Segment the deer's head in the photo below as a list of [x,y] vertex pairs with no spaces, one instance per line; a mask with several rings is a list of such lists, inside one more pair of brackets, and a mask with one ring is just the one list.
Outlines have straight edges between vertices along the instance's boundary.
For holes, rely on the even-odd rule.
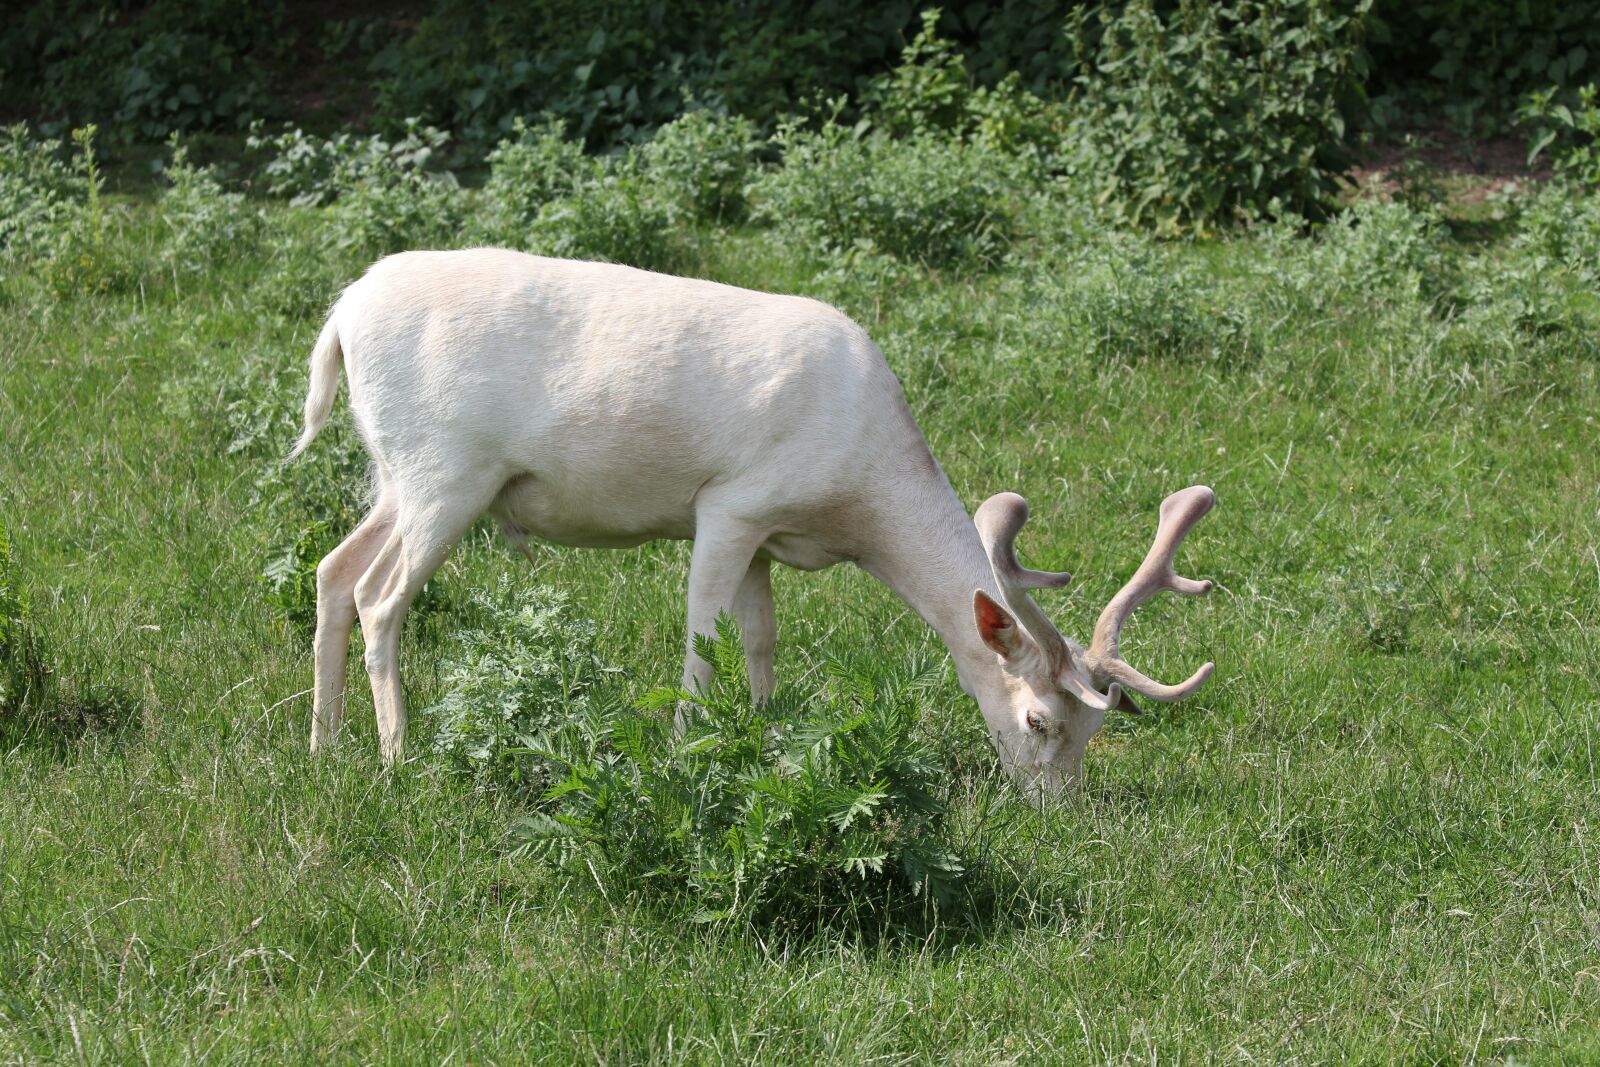
[[1015,557],[1014,542],[1028,515],[1027,502],[1013,492],[990,497],[973,517],[990,562],[1003,603],[981,590],[974,593],[974,622],[984,644],[998,657],[999,672],[989,672],[976,695],[1004,767],[1023,791],[1039,799],[1079,785],[1085,748],[1111,709],[1135,710],[1129,692],[1161,702],[1179,701],[1196,691],[1212,674],[1214,663],[1206,662],[1186,682],[1166,686],[1138,672],[1121,657],[1119,644],[1122,627],[1135,608],[1162,589],[1193,595],[1208,592],[1213,583],[1180,577],[1173,569],[1173,559],[1186,534],[1212,507],[1216,499],[1210,487],[1196,486],[1172,494],[1161,503],[1155,542],[1138,570],[1101,612],[1088,650],[1061,634],[1028,595],[1031,590],[1063,587],[1071,575],[1022,568]]

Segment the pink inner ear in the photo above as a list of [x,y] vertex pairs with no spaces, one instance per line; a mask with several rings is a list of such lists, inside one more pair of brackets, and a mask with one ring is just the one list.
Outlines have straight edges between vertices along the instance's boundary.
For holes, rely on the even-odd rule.
[[1013,625],[1011,618],[996,602],[981,592],[975,598],[975,607],[980,634],[986,641],[998,636]]
[[975,618],[981,639],[995,653],[1005,658],[1014,656],[1021,646],[1021,635],[1010,614],[993,599],[980,590],[976,592],[974,599]]

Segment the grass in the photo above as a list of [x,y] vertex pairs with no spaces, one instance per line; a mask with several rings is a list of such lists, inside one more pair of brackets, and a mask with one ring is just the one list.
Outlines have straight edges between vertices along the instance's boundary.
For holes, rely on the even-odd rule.
[[[318,250],[316,213],[270,210],[298,254],[246,248],[207,269],[64,298],[23,270],[0,281],[0,502],[46,643],[75,684],[109,687],[138,706],[133,721],[60,743],[43,728],[12,728],[0,776],[0,1062],[1036,1063],[1144,1060],[1593,1062],[1600,1057],[1600,842],[1595,841],[1600,596],[1600,395],[1592,297],[1553,272],[1569,327],[1537,333],[1435,311],[1408,295],[1339,284],[1303,248],[1260,237],[1130,252],[1112,234],[1034,241],[995,273],[973,277],[908,270],[887,281],[798,255],[759,230],[706,234],[694,272],[741,285],[824,295],[861,318],[885,350],[934,449],[969,506],[1005,488],[1029,497],[1028,558],[1076,572],[1074,591],[1045,600],[1064,630],[1086,637],[1097,609],[1144,554],[1160,497],[1194,481],[1215,486],[1221,504],[1185,545],[1188,572],[1218,581],[1211,598],[1152,603],[1128,629],[1129,654],[1159,677],[1216,659],[1217,679],[1188,703],[1113,722],[1090,747],[1085,796],[1039,813],[1006,796],[988,756],[956,771],[960,813],[1008,890],[994,911],[960,922],[783,937],[719,927],[685,928],[508,851],[515,800],[472,788],[424,757],[382,774],[364,679],[355,668],[346,741],[330,758],[308,758],[310,640],[266,603],[257,575],[276,539],[250,503],[261,455],[231,453],[216,379],[278,372],[298,390],[324,301],[362,266],[359,256]],[[541,548],[531,570],[481,526],[442,573],[439,613],[409,629],[402,664],[411,709],[436,700],[452,612],[503,573],[571,588],[636,692],[678,676],[686,546],[657,544],[624,554]],[[781,676],[810,673],[828,655],[890,666],[937,643],[910,612],[859,572],[778,573]],[[928,729],[968,746],[979,716],[947,670]],[[119,238],[137,253],[161,240],[147,207],[131,205]]]

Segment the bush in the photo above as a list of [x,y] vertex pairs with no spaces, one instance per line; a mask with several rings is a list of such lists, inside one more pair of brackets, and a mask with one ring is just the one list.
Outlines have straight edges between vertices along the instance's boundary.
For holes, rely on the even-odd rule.
[[1523,95],[1550,85],[1567,92],[1593,77],[1600,60],[1600,24],[1591,5],[1555,0],[1378,0],[1375,10],[1379,32],[1372,34],[1372,79],[1369,90],[1389,112],[1408,104],[1448,117],[1459,130],[1494,128],[1504,122]]
[[404,135],[393,141],[378,136],[354,137],[344,133],[328,140],[308,135],[296,127],[268,137],[257,124],[247,143],[252,150],[271,150],[274,154],[263,166],[269,193],[288,197],[297,205],[332,203],[329,215],[334,242],[341,248],[355,249],[373,257],[410,248],[454,245],[465,221],[466,207],[453,174],[437,167],[450,135],[411,119],[406,122]]
[[760,147],[753,125],[746,119],[715,114],[705,110],[693,110],[658,129],[651,140],[639,148],[640,164],[648,179],[660,185],[688,216],[713,223],[736,222],[743,220],[748,209],[747,187],[756,169],[756,157]]
[[1459,267],[1447,244],[1447,231],[1434,212],[1414,210],[1402,203],[1363,199],[1341,212],[1320,231],[1310,256],[1311,277],[1326,295],[1354,296],[1358,300],[1383,303],[1418,301],[1431,306],[1451,294]]
[[1519,229],[1513,243],[1564,267],[1588,285],[1600,284],[1600,195],[1592,193],[1587,195],[1565,183],[1554,182],[1521,199]]
[[117,142],[163,138],[173,131],[235,127],[274,108],[266,66],[285,53],[293,42],[284,25],[285,8],[281,0],[243,6],[223,0],[110,0],[37,0],[23,5],[0,26],[0,97],[62,125],[99,122]]
[[66,202],[59,226],[51,235],[45,273],[46,279],[59,296],[67,297],[90,293],[127,291],[137,283],[138,271],[134,256],[113,225],[119,221],[101,199],[104,183],[95,150],[97,127],[92,124],[72,131],[72,140],[79,150],[73,161],[77,173],[76,184],[83,198]]
[[1076,19],[1076,37],[1090,62],[1078,81],[1083,93],[1074,110],[1071,172],[1118,218],[1169,235],[1207,232],[1237,219],[1292,212],[1318,219],[1327,213],[1336,191],[1334,177],[1350,166],[1347,132],[1362,115],[1363,27],[1372,0],[1357,0],[1352,14],[1330,0],[1291,0],[1277,5],[1241,0],[1218,4],[1184,4],[1168,16],[1158,13],[1155,0],[1131,0],[1125,7],[1101,7],[1096,43],[1086,19]]
[[861,97],[866,120],[894,136],[914,136],[935,133],[962,139],[1000,153],[1052,158],[1060,141],[1059,112],[1024,88],[1019,72],[1011,71],[991,87],[975,84],[968,73],[967,64],[953,42],[939,35],[940,9],[932,8],[923,11],[921,30],[902,51],[900,63],[892,72],[875,77]]
[[1237,364],[1251,361],[1258,353],[1259,341],[1246,314],[1219,296],[1202,272],[1182,266],[1148,238],[1130,235],[1104,239],[1078,253],[1057,272],[1061,277],[1054,298],[1060,304],[1059,343],[1040,336],[1040,345],[1055,343],[1081,350],[1097,364],[1129,364],[1149,360]]
[[25,260],[48,249],[61,227],[72,203],[81,193],[81,181],[61,157],[59,140],[34,140],[26,123],[6,127],[0,146],[0,252]]
[[195,273],[207,270],[226,256],[243,254],[253,246],[261,231],[260,212],[249,207],[241,194],[224,191],[212,167],[197,167],[189,162],[187,150],[174,134],[169,141],[173,159],[163,170],[168,183],[160,195],[157,207],[162,221],[169,231],[161,253],[163,261],[175,273]]
[[1534,93],[1519,113],[1524,122],[1534,127],[1535,133],[1530,145],[1529,161],[1530,165],[1548,148],[1557,175],[1591,190],[1600,190],[1600,105],[1597,101],[1597,86],[1592,84],[1580,89],[1572,106],[1558,101],[1555,88]]
[[774,224],[786,236],[834,253],[860,245],[904,260],[934,266],[990,265],[1000,257],[1014,236],[1013,193],[1022,182],[1009,159],[971,144],[929,134],[895,140],[882,133],[848,129],[830,120],[814,133],[790,124],[776,138],[783,151],[783,165],[763,176],[755,185],[756,217]]
[[521,246],[543,207],[551,201],[570,194],[583,185],[600,177],[604,169],[599,159],[586,155],[580,142],[567,139],[565,123],[552,119],[537,127],[529,127],[519,118],[514,125],[513,137],[500,142],[486,158],[491,172],[483,188],[487,219],[479,224],[502,243]]
[[622,157],[611,157],[595,177],[580,184],[567,195],[545,204],[529,229],[524,247],[542,254],[568,258],[601,260],[654,270],[669,270],[685,262],[689,249],[685,235],[678,230],[679,211],[662,189],[645,174],[635,153]]
[[561,774],[551,763],[527,756],[527,750],[549,747],[554,733],[576,718],[598,710],[606,671],[594,651],[596,626],[572,613],[570,596],[564,591],[539,586],[523,591],[503,579],[496,595],[474,594],[472,604],[481,618],[478,626],[458,633],[441,667],[449,689],[441,702],[422,713],[438,722],[433,747],[452,769],[491,785],[544,790]]
[[[931,897],[950,902],[963,870],[948,841],[942,767],[915,732],[926,671],[880,680],[841,673],[821,692],[782,694],[759,708],[750,699],[740,644],[731,620],[722,618],[716,640],[698,639],[698,651],[715,667],[715,681],[706,695],[661,689],[632,711],[591,710],[554,736],[547,755],[568,767],[565,777],[548,791],[546,807],[520,826],[528,846],[601,883],[608,895],[689,905],[701,921],[776,921],[793,924],[855,918],[858,911]],[[686,732],[676,734],[669,713],[680,704],[690,708]]]

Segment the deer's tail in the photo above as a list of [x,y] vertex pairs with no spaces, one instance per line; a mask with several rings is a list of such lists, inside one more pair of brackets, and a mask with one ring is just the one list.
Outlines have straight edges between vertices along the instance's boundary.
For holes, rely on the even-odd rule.
[[336,323],[336,315],[330,315],[311,354],[308,392],[304,409],[304,430],[288,457],[291,461],[304,452],[328,420],[338,391],[339,377],[343,362],[343,354]]

